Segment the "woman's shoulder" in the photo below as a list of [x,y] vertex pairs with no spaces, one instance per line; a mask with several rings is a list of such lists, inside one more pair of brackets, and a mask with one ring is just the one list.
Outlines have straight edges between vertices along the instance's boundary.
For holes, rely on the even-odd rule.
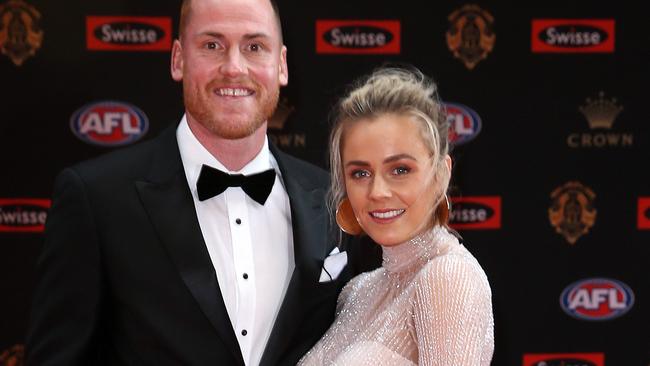
[[385,271],[383,267],[381,267],[370,271],[361,273],[354,277],[345,284],[339,296],[338,302],[339,306],[348,301],[352,296],[358,296],[361,292],[362,289],[364,293],[376,285],[379,279],[383,277]]
[[353,290],[370,286],[374,285],[378,280],[384,276],[385,269],[382,266],[373,270],[361,273],[351,279],[344,287]]
[[485,271],[473,255],[462,245],[462,244],[458,244],[444,253],[432,259],[424,265],[417,275],[414,282],[418,285],[437,286],[445,286],[451,284],[473,283],[482,286],[486,286],[489,290],[489,285]]

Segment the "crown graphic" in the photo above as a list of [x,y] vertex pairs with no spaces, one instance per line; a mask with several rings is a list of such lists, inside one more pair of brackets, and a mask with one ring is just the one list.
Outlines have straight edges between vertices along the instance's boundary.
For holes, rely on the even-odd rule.
[[289,116],[294,110],[295,108],[289,105],[289,100],[284,96],[280,101],[273,115],[269,118],[268,123],[268,129],[282,129],[287,120]]
[[623,110],[623,107],[618,105],[616,98],[606,99],[603,91],[600,91],[596,100],[587,97],[585,105],[579,107],[579,109],[587,119],[591,129],[597,128],[610,129],[619,113]]

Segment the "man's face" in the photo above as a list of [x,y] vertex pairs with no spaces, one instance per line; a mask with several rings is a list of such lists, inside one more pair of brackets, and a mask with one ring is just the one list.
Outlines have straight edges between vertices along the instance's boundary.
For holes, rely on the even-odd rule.
[[173,45],[171,70],[174,80],[183,82],[184,100],[189,122],[196,122],[217,136],[229,139],[240,139],[250,135],[266,122],[273,113],[277,104],[280,86],[286,85],[288,81],[286,58],[286,49],[281,43],[281,37],[275,14],[269,0],[193,0],[180,37]]

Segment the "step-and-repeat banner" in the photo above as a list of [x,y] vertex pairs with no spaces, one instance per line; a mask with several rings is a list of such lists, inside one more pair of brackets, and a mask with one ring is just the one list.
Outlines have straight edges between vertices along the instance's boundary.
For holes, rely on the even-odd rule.
[[[485,269],[492,285],[496,328],[495,365],[650,366],[650,213],[649,132],[650,36],[646,12],[626,1],[445,2],[397,1],[286,1],[280,1],[289,61],[290,84],[282,90],[280,106],[270,123],[270,139],[282,150],[326,168],[330,109],[352,80],[387,62],[412,64],[436,80],[447,110],[454,150],[452,222]],[[181,86],[170,79],[169,56],[172,41],[177,35],[178,1],[74,0],[62,2],[39,0],[0,0],[0,341],[0,365],[21,365],[31,292],[55,175],[67,165],[152,138],[168,125],[178,123],[183,113]]]

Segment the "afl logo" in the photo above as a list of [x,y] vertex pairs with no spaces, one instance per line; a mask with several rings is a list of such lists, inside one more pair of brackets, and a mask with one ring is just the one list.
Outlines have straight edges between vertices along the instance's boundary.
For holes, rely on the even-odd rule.
[[569,315],[578,319],[592,321],[610,320],[621,316],[628,312],[632,307],[634,303],[634,295],[631,289],[623,282],[611,279],[601,278],[592,278],[575,282],[563,290],[560,299],[560,303],[563,310]]
[[71,130],[77,137],[86,143],[103,146],[118,146],[132,143],[143,137],[146,133],[148,129],[148,119],[142,110],[132,105],[126,103],[114,101],[102,101],[86,105],[74,112],[70,121]]
[[443,103],[446,110],[447,117],[447,121],[449,125],[449,143],[455,146],[461,145],[474,139],[480,133],[482,124],[480,117],[474,110],[464,105],[456,103]]

